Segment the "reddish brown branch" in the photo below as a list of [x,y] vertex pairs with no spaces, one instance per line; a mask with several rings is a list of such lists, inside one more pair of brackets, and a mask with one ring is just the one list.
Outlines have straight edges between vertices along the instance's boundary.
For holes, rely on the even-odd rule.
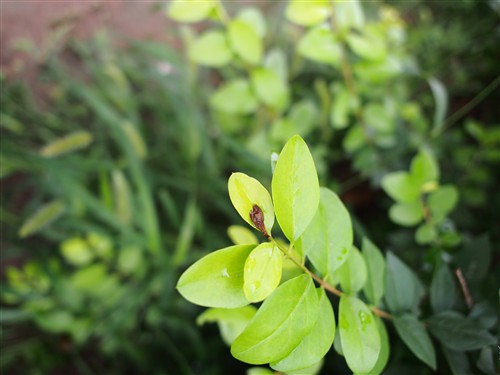
[[467,285],[467,283],[460,268],[457,268],[455,272],[457,277],[459,281],[464,295],[465,301],[469,309],[473,308],[473,301]]

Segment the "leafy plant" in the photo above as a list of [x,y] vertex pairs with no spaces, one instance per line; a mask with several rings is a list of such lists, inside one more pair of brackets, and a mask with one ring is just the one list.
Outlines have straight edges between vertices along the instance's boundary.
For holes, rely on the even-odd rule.
[[[316,373],[321,367],[321,361],[333,344],[338,319],[338,343],[335,347],[354,373],[381,373],[387,364],[390,348],[385,324],[380,318],[393,322],[396,332],[416,357],[435,371],[437,366],[435,347],[420,316],[420,306],[425,290],[417,275],[394,254],[389,251],[385,258],[375,245],[365,238],[361,253],[352,243],[352,230],[349,215],[335,193],[328,189],[319,187],[316,170],[309,149],[300,136],[294,136],[285,145],[278,158],[272,180],[272,202],[268,192],[257,180],[237,172],[229,178],[229,193],[234,206],[242,218],[265,237],[267,242],[236,245],[216,251],[199,260],[184,272],[176,285],[182,296],[193,303],[212,308],[199,317],[202,322],[207,315],[218,322],[234,357],[244,362],[256,365],[269,364],[272,369],[285,373]],[[447,265],[442,265],[436,272],[431,288],[431,305],[435,313],[429,320],[429,330],[447,348],[454,350],[476,350],[496,343],[495,337],[485,328],[453,311],[456,294],[442,295],[455,289]],[[385,185],[396,196],[406,202],[418,198],[420,185],[431,182],[435,185],[438,170],[429,155],[422,153],[414,161],[411,175],[390,174]],[[283,263],[290,260],[301,274],[288,279],[282,276]],[[272,236],[274,216],[289,243]],[[399,196],[400,192],[408,193],[398,176],[415,179],[409,186],[417,191]],[[325,292],[329,292],[340,299],[336,320],[331,303]],[[264,301],[256,311],[247,309],[249,304]],[[230,324],[238,316],[238,325]]]

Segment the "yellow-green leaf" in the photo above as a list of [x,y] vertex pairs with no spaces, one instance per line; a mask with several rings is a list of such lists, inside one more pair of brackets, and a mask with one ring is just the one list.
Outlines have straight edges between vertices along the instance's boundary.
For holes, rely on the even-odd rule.
[[93,142],[93,137],[91,133],[84,131],[78,131],[67,135],[52,142],[44,146],[40,151],[40,155],[48,158],[55,157],[64,154],[66,154],[86,147]]
[[262,41],[256,30],[246,22],[239,20],[233,20],[228,26],[228,39],[232,48],[239,57],[246,62],[253,65],[258,65],[262,58]]
[[44,205],[38,209],[35,213],[24,222],[19,231],[19,237],[26,237],[35,233],[47,226],[61,216],[64,212],[66,208],[65,203],[59,200],[56,200]]
[[282,255],[279,249],[272,243],[269,242],[258,245],[250,254],[245,262],[244,271],[244,292],[247,299],[252,303],[260,302],[269,296],[276,288],[279,284],[282,272]]
[[201,21],[208,17],[208,16],[214,7],[216,1],[210,0],[197,1],[191,0],[175,0],[171,1],[167,11],[167,15],[171,18],[177,21],[189,23]]

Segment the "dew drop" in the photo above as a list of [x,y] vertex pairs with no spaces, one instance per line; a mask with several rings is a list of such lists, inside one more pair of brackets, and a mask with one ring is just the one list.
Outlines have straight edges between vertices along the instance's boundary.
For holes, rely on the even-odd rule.
[[370,315],[363,311],[359,311],[358,313],[358,317],[360,321],[362,330],[364,331],[366,327],[366,326],[370,324],[372,320]]
[[345,255],[346,253],[347,255],[347,248],[343,248],[341,252],[341,253]]
[[254,293],[260,288],[261,284],[259,280],[255,280],[257,281],[252,282],[250,286],[250,290],[253,294]]
[[343,257],[340,256],[336,258],[338,260],[336,261],[340,261],[338,262],[342,261]]
[[227,269],[228,268],[224,268],[221,273],[223,277],[225,277],[229,278],[230,276]]

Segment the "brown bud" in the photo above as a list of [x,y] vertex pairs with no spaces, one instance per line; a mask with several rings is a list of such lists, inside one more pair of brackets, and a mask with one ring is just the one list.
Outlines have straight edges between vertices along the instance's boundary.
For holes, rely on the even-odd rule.
[[268,233],[264,224],[264,217],[263,213],[261,209],[258,205],[253,205],[253,207],[249,214],[251,220],[257,229],[263,233],[266,238],[270,237]]

